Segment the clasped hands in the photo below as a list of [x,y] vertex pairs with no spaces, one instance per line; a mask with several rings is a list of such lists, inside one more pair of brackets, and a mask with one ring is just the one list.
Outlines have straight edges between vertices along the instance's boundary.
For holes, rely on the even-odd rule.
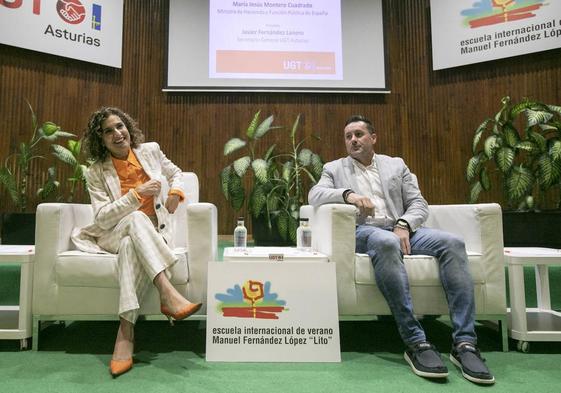
[[[363,217],[371,216],[374,217],[375,210],[375,206],[370,198],[353,192],[352,192],[347,195],[346,199],[347,203],[355,205],[359,210],[360,216]],[[400,242],[401,249],[404,255],[409,255],[411,252],[410,240],[409,239],[410,234],[408,230],[397,227],[393,227],[393,233],[399,238]]]
[[[160,193],[161,189],[161,182],[155,179],[151,179],[135,188],[135,191],[142,197],[156,196]],[[169,213],[172,214],[175,212],[179,204],[180,200],[179,195],[172,194],[166,199],[165,206]]]

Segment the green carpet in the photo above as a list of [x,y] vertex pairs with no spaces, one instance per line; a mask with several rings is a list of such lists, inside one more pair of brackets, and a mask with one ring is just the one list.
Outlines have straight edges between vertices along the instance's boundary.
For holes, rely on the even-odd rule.
[[[530,353],[525,354],[514,351],[515,345],[511,340],[511,352],[501,353],[499,332],[487,326],[477,325],[480,347],[497,380],[496,385],[489,387],[477,386],[465,380],[448,359],[451,330],[449,326],[441,321],[429,319],[422,321],[429,339],[439,348],[451,373],[446,382],[435,382],[418,377],[412,373],[403,358],[403,348],[391,317],[378,321],[349,321],[340,323],[342,362],[326,364],[318,363],[211,363],[204,360],[205,336],[204,322],[182,321],[173,326],[161,321],[139,321],[136,328],[135,364],[132,371],[114,380],[109,376],[108,369],[118,322],[97,322],[85,321],[47,326],[41,333],[41,352],[19,351],[19,342],[14,340],[0,340],[0,393],[25,392],[146,392],[265,392],[358,392],[474,392],[490,388],[494,392],[506,392],[557,393],[561,391],[561,343],[531,343]],[[7,304],[18,297],[18,267],[9,266],[0,270],[0,304]],[[561,269],[550,269],[553,308],[561,309],[560,287],[553,284],[561,281]],[[525,271],[529,307],[535,304],[535,286],[532,268]]]
[[[211,363],[204,360],[205,332],[201,323],[194,321],[179,322],[173,328],[165,322],[153,321],[139,321],[136,331],[136,351],[134,368],[128,373],[114,380],[108,375],[107,366],[110,359],[117,322],[77,322],[67,325],[51,325],[42,332],[41,341],[42,350],[38,352],[27,351],[19,352],[15,342],[0,340],[0,391],[5,393],[20,392],[96,392],[117,391],[121,393],[147,391],[158,392],[401,392],[474,392],[489,388],[477,386],[465,380],[448,360],[450,329],[446,324],[432,320],[423,323],[431,340],[442,352],[450,371],[448,382],[435,382],[414,376],[403,359],[401,346],[393,321],[363,322],[341,322],[341,334],[342,363],[333,364],[305,363]],[[486,327],[478,326],[480,346],[497,380],[497,384],[490,388],[495,392],[560,392],[561,343],[532,343],[532,353],[500,352],[497,332]]]

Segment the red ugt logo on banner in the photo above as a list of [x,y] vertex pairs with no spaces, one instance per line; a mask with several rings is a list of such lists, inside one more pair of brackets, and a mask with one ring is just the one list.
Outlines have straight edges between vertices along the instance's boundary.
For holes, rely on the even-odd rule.
[[66,22],[72,24],[78,24],[82,22],[85,18],[86,13],[85,8],[82,3],[78,0],[58,0],[56,7],[58,15]]

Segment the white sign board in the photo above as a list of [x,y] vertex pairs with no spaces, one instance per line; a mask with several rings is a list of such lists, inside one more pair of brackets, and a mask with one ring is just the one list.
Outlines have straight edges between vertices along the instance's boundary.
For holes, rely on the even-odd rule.
[[206,355],[206,361],[325,362],[340,362],[340,350],[335,269],[335,264],[311,262],[294,263],[272,262],[255,263],[249,262],[209,262],[208,271]]
[[0,43],[9,45],[105,65],[121,69],[122,47],[123,0],[0,0]]
[[453,0],[431,0],[431,25],[432,35],[433,69],[436,70],[548,50],[561,47],[561,1],[555,0]]

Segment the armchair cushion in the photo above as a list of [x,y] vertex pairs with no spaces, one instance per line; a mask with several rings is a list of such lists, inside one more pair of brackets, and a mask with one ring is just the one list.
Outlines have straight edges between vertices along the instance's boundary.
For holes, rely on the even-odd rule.
[[[119,288],[117,269],[117,255],[113,254],[92,254],[76,250],[62,252],[58,255],[55,263],[56,279],[57,284],[61,286],[79,287]],[[187,250],[184,248],[174,248],[174,253],[179,258],[176,264],[174,264],[170,270],[171,276],[170,280],[173,285],[184,285],[189,281],[187,257]]]

